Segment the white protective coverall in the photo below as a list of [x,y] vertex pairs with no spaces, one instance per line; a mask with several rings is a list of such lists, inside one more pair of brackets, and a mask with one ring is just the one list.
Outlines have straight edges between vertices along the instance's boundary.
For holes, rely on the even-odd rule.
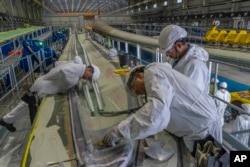
[[202,90],[207,93],[209,92],[210,76],[209,70],[206,64],[206,63],[208,60],[209,56],[208,52],[201,47],[197,45],[193,44],[189,44],[190,46],[189,50],[188,51],[178,62],[173,68],[186,76],[195,82],[198,87]]
[[[241,114],[236,118],[235,125],[235,131],[250,130],[250,115],[245,114]],[[236,134],[236,138],[242,143],[249,147],[250,146],[249,143],[250,136],[249,132],[247,132],[243,134]],[[245,112],[249,114],[250,114],[250,104],[243,104],[241,105]]]
[[55,63],[58,65],[56,67],[51,70],[48,74],[38,77],[32,87],[30,89],[31,92],[37,92],[39,98],[41,98],[45,96],[50,94],[54,94],[68,90],[70,88],[78,83],[79,79],[83,76],[86,66],[86,65],[82,63],[82,59],[78,56],[75,56],[75,61],[59,63]]
[[[227,104],[217,99],[215,99],[215,104],[216,102],[217,109],[219,113],[219,115],[221,119],[221,124],[223,127],[224,123],[224,116],[225,110],[227,106]],[[230,102],[231,100],[231,96],[229,92],[225,89],[220,89],[216,92],[215,96],[220,97],[218,98],[225,100],[223,101]]]
[[111,48],[109,51],[109,56],[110,58],[114,58],[114,57],[118,56],[118,52],[115,48]]
[[170,64],[166,63],[162,63],[156,64],[152,63],[145,68],[144,75],[145,86],[147,94],[147,103],[134,114],[130,116],[126,119],[119,123],[118,128],[124,138],[133,140],[136,139],[142,139],[159,132],[165,129],[179,137],[183,137],[185,143],[188,149],[191,151],[193,150],[193,144],[194,140],[199,140],[204,138],[210,134],[220,143],[222,140],[222,133],[220,121],[214,100],[209,95],[198,88],[190,79],[171,68]]
[[[74,61],[70,62],[60,61],[56,63],[58,65],[45,75],[38,77],[35,82],[30,89],[31,92],[37,92],[38,96],[39,100],[40,99],[47,95],[59,93],[65,91],[71,87],[77,84],[79,80],[83,75],[86,67],[86,65],[82,63],[82,59],[78,56],[76,56]],[[21,117],[29,114],[29,109],[28,104],[23,101],[21,101],[12,111],[6,114],[3,118],[3,120],[7,123],[14,123],[17,119]]]

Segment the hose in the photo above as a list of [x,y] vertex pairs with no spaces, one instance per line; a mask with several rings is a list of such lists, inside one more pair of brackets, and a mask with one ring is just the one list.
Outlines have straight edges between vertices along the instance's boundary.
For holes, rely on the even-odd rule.
[[99,111],[99,113],[100,115],[108,117],[117,116],[124,114],[129,114],[133,113],[142,107],[143,106],[140,106],[135,108],[119,111]]

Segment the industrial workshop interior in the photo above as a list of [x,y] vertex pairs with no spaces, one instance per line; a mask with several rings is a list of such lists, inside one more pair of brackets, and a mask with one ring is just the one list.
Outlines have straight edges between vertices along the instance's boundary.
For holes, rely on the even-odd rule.
[[[250,0],[244,0],[0,0],[0,167],[145,167],[234,167],[249,166],[250,158]],[[64,68],[73,64],[83,68],[80,75],[77,70],[68,69],[71,74],[64,80]],[[137,92],[137,85],[142,79],[144,85],[138,89],[143,89],[144,93]],[[194,65],[187,68],[190,59],[205,66]],[[51,91],[59,85],[68,88],[60,91]],[[207,88],[203,90],[195,84],[203,86],[206,80]],[[87,70],[91,71],[89,78],[84,76]],[[181,52],[185,46],[188,48],[185,52]],[[179,76],[183,82],[176,82]],[[207,55],[205,59],[200,58],[203,54]],[[197,73],[187,74],[196,69]],[[45,84],[36,85],[42,80]],[[32,93],[34,86],[37,91]],[[217,131],[215,136],[212,131]],[[71,82],[75,84],[67,86]],[[150,80],[148,75],[152,75]]]

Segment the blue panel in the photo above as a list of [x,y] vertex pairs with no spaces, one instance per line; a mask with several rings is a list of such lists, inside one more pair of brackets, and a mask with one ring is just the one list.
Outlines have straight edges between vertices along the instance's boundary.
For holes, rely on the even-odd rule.
[[155,57],[154,54],[148,51],[142,49],[141,52],[141,57],[142,61],[146,63],[146,64],[151,63],[155,61]]
[[137,51],[136,46],[129,44],[128,43],[128,48],[130,55],[136,56],[137,55]]
[[[23,46],[24,48],[22,58],[26,58],[25,57],[32,54],[32,52],[41,52],[41,49],[44,48],[44,56],[46,64],[46,66],[48,66],[53,63],[53,58],[56,59],[57,59],[57,56],[55,51],[47,46],[44,42],[37,40],[26,40],[24,41],[23,42]],[[29,71],[28,64],[28,63],[27,59],[21,59],[19,63],[19,67],[21,68],[27,72]],[[34,62],[37,61],[35,57],[31,55],[32,65],[34,65]],[[27,46],[29,46],[30,47],[32,51],[29,50]],[[41,59],[43,60],[43,56]],[[39,72],[38,70],[37,72]]]
[[115,47],[118,51],[118,45],[117,41],[114,41],[114,49]]
[[125,51],[125,43],[124,42],[120,42],[120,51],[126,52]]
[[[243,84],[239,82],[223,77],[222,76],[218,76],[219,81],[222,82],[227,82],[228,86],[227,90],[230,92],[244,91],[249,89],[250,87],[250,85]],[[211,74],[211,78],[212,78],[216,75],[213,74]]]
[[11,42],[8,43],[1,46],[2,53],[4,57],[8,56],[8,52],[10,52],[11,51],[13,47],[13,43]]

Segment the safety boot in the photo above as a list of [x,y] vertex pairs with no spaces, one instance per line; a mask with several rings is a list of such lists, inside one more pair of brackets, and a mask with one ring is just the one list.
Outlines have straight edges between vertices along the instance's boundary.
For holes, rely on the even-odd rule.
[[12,125],[14,124],[10,124],[5,122],[4,121],[1,117],[0,121],[0,125],[4,126],[5,128],[11,132],[15,132],[16,130],[16,128]]
[[21,98],[23,101],[30,105],[36,105],[36,99],[35,95],[34,95],[30,92],[28,92],[24,94]]
[[37,112],[37,106],[36,99],[35,95],[30,92],[29,92],[25,94],[21,99],[28,104],[29,110],[29,114],[31,123],[32,125]]

